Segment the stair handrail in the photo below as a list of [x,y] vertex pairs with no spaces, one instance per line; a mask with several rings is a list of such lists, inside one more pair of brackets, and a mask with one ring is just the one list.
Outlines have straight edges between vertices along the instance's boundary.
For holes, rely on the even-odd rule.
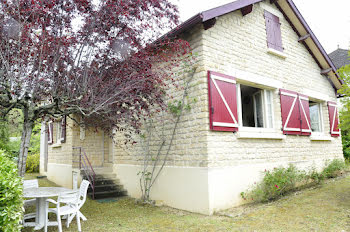
[[92,199],[96,198],[95,197],[95,179],[96,175],[94,170],[88,158],[84,149],[85,148],[79,147],[73,147],[73,149],[79,149],[79,169],[84,171],[85,175],[90,183],[90,185],[92,189]]

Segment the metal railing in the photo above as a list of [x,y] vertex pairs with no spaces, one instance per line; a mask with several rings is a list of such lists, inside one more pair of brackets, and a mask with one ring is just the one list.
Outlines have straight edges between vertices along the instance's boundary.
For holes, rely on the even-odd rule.
[[[79,147],[73,147],[73,163],[73,167],[76,167],[76,165],[74,165],[74,163],[78,163],[79,165],[79,170],[83,171],[90,184],[92,191],[92,199],[96,198],[95,197],[95,179],[96,175],[94,170],[88,158],[84,149],[85,148]],[[78,159],[77,161],[77,157],[78,155]]]

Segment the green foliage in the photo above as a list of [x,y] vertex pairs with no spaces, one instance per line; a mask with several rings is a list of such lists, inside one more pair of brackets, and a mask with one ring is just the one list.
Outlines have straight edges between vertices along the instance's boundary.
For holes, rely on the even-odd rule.
[[343,160],[335,159],[330,162],[327,162],[325,167],[322,173],[326,178],[334,178],[340,175],[341,175],[342,171],[344,170],[346,166]]
[[345,96],[341,99],[342,106],[340,112],[340,125],[342,137],[343,147],[344,158],[349,160],[350,156],[350,97],[349,99],[350,93],[350,65],[346,65],[339,69],[338,72],[341,78],[344,82],[346,84],[343,84],[341,89],[337,92]]
[[169,102],[168,105],[169,110],[173,115],[178,116],[181,114],[183,107],[183,102],[181,101],[176,100],[173,102]]
[[9,126],[6,118],[4,119],[0,119],[0,149],[3,150],[8,151],[9,147],[8,148],[9,139],[9,135],[8,130],[9,132]]
[[198,102],[196,98],[190,99],[187,96],[185,101],[174,100],[173,102],[169,102],[168,104],[169,112],[175,116],[180,116],[183,110],[189,111],[192,109],[191,104]]
[[256,184],[252,190],[248,194],[242,193],[241,194],[245,200],[248,198],[254,201],[265,202],[270,200],[275,199],[288,192],[295,188],[297,182],[303,179],[305,175],[294,167],[296,166],[291,165],[287,168],[279,167],[280,168],[275,168],[271,171],[265,170],[265,174],[263,179],[260,183]]
[[12,109],[8,116],[8,117],[9,131],[9,136],[12,137],[21,137],[23,126],[23,114],[21,110],[17,109]]
[[40,140],[41,124],[38,122],[36,122],[33,128],[33,130],[30,143],[29,153],[31,154],[35,154],[40,153]]
[[40,154],[38,153],[36,154],[29,154],[27,158],[26,167],[26,172],[29,173],[38,173],[39,171],[40,158]]
[[347,160],[350,160],[350,136],[349,136],[347,131],[342,129],[341,134],[342,132],[342,145],[344,158]]
[[22,218],[23,209],[22,190],[22,179],[18,176],[16,164],[12,160],[7,157],[3,151],[0,151],[0,231],[5,232],[9,232],[20,231],[21,227],[20,223]]
[[303,171],[298,170],[295,166],[291,165],[287,168],[279,167],[280,168],[275,168],[271,171],[265,170],[264,177],[262,181],[254,185],[247,193],[243,192],[241,193],[241,197],[245,200],[249,200],[259,202],[265,202],[276,199],[289,192],[296,190],[300,186],[305,186],[311,184],[320,184],[326,178],[333,178],[341,175],[346,166],[343,160],[335,159],[333,161],[327,162],[322,172],[317,172],[316,168],[312,168],[308,174]]
[[322,172],[320,173],[314,168],[312,168],[310,172],[310,173],[305,177],[310,179],[312,183],[319,184],[323,182],[325,178],[325,176]]
[[8,148],[7,152],[11,158],[16,159],[18,158],[18,156],[20,148],[21,141],[19,137],[15,137],[14,139],[10,140],[8,144]]
[[[13,111],[8,117],[3,120],[0,120],[0,149],[5,151],[8,156],[13,159],[17,159],[19,152],[21,143],[21,139],[22,123],[19,122],[19,119],[22,118],[20,111]],[[40,153],[40,137],[41,125],[39,122],[35,122],[31,138],[29,150],[29,154],[35,154]]]

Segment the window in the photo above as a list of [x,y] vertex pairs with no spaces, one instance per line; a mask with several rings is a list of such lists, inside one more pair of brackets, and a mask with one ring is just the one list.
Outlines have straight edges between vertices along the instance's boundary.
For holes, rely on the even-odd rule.
[[48,144],[53,144],[53,123],[51,120],[48,124],[47,132],[48,134]]
[[268,48],[281,52],[283,52],[282,40],[281,33],[280,22],[279,17],[278,17],[271,13],[265,10],[264,14],[266,26],[267,40],[267,44]]
[[211,71],[208,71],[209,119],[211,130],[216,131],[236,132],[242,129],[239,134],[239,138],[257,138],[249,132],[261,132],[260,129],[264,132],[272,132],[270,133],[260,133],[259,138],[281,139],[281,136],[272,135],[274,126],[273,91],[236,83],[236,78],[232,76]]
[[241,111],[240,118],[240,125],[244,127],[267,128],[273,128],[273,106],[272,99],[273,101],[273,96],[271,91],[257,88],[245,85],[239,84],[238,87],[238,93],[240,96],[241,102],[240,106]]
[[322,132],[322,128],[321,111],[321,104],[316,102],[310,101],[309,102],[310,118],[311,124],[311,128],[312,132]]
[[57,135],[56,139],[57,138],[56,142],[57,144],[64,143],[66,139],[66,117],[64,116],[61,120],[57,122]]
[[61,122],[57,122],[57,134],[56,139],[57,137],[56,143],[61,143],[61,139],[62,129]]

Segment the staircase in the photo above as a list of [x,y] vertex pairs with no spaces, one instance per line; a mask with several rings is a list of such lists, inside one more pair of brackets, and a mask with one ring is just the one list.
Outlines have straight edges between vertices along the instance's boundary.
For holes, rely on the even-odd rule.
[[[117,197],[126,196],[127,194],[126,190],[124,190],[122,185],[120,183],[119,178],[118,180],[116,174],[113,173],[113,169],[111,165],[105,163],[103,167],[95,167],[94,169],[95,173],[94,198],[95,199],[115,198]],[[92,188],[93,187],[89,186],[88,193],[88,195],[92,198],[93,193]],[[84,179],[85,177],[85,173],[81,170],[81,174]]]
[[117,178],[116,174],[113,173],[113,168],[111,163],[106,163],[101,167],[93,167],[90,162],[83,147],[73,147],[73,161],[72,159],[73,168],[77,168],[80,170],[80,174],[82,178],[88,180],[90,183],[88,191],[88,195],[93,199],[98,199],[113,198],[127,195],[127,192],[125,191]]

